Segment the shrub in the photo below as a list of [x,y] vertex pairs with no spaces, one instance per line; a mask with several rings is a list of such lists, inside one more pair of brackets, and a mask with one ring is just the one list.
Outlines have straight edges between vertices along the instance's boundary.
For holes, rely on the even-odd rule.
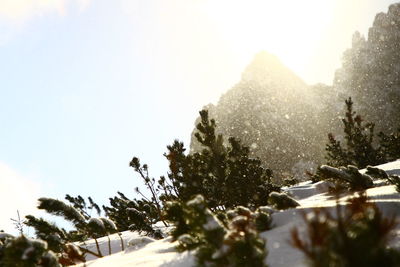
[[351,98],[344,101],[347,109],[345,118],[342,119],[343,124],[344,136],[345,141],[344,145],[339,141],[331,134],[328,135],[329,139],[329,142],[326,146],[327,156],[326,154],[327,164],[331,166],[336,167],[351,165],[355,165],[359,168],[364,168],[368,165],[377,165],[385,162],[385,159],[379,149],[374,147],[374,123],[363,123],[363,119],[353,111],[353,102]]
[[93,201],[91,197],[88,197],[89,204],[87,204],[84,198],[79,195],[76,197],[70,196],[68,193],[65,197],[66,200],[72,204],[74,208],[78,210],[85,218],[85,219],[89,219],[92,217],[91,214],[92,210],[95,210],[98,216],[101,216],[101,210],[99,206]]
[[153,228],[153,225],[160,220],[160,216],[155,205],[154,205],[152,201],[144,199],[134,199],[132,200],[128,198],[122,193],[118,191],[118,196],[109,199],[111,206],[102,206],[107,216],[115,223],[117,228],[121,231],[131,230],[132,231],[137,231],[146,235],[156,238],[160,238],[162,237],[158,231]]
[[166,218],[176,226],[172,233],[173,240],[179,240],[178,251],[191,250],[195,250],[197,262],[199,266],[265,266],[264,260],[267,254],[265,246],[265,241],[259,237],[258,230],[266,230],[270,228],[271,222],[269,214],[265,212],[261,209],[254,213],[244,207],[238,207],[233,210],[227,212],[225,217],[226,221],[221,221],[207,208],[203,197],[199,195],[186,203],[174,202],[169,202],[166,206]]
[[331,179],[340,184],[344,185],[348,188],[353,191],[364,190],[368,188],[373,187],[373,179],[369,175],[360,173],[357,167],[350,165],[346,167],[335,168],[327,165],[323,165],[318,168],[317,173],[318,177],[322,180]]
[[[97,252],[91,251],[79,246],[77,247],[85,253],[88,253],[97,257],[103,257],[97,239],[97,238],[118,232],[117,228],[113,222],[106,218],[92,218],[81,213],[80,208],[76,208],[59,200],[48,198],[40,198],[39,201],[38,209],[42,209],[51,214],[62,217],[73,224],[76,229],[67,233],[64,229],[60,229],[54,224],[48,222],[43,219],[28,215],[27,217],[26,224],[35,228],[35,230],[37,237],[48,241],[52,249],[56,252],[61,253],[65,256],[70,255],[70,251],[74,255],[77,250],[74,251],[68,244],[79,241],[84,241],[90,238],[94,239],[97,248]],[[111,244],[109,239],[109,252],[111,255]],[[123,241],[121,238],[121,243],[122,249],[124,248]],[[76,259],[70,259],[73,261]]]
[[30,239],[22,235],[16,238],[8,238],[0,240],[0,247],[2,247],[0,257],[0,266],[10,267],[14,266],[25,267],[37,266],[48,267],[57,267],[61,266],[58,262],[58,258],[52,251],[48,249],[46,241]]
[[33,227],[35,230],[36,237],[47,242],[48,248],[57,253],[61,253],[63,250],[63,245],[67,242],[68,238],[68,233],[63,229],[58,228],[54,223],[51,223],[41,218],[37,218],[31,215],[27,215],[24,223],[28,226]]
[[292,208],[294,208],[300,205],[296,200],[284,193],[272,192],[269,197],[268,202],[270,205],[277,209],[282,210]]
[[375,167],[369,166],[367,168],[367,174],[377,178],[384,179],[388,180],[388,182],[395,186],[397,191],[400,192],[400,176],[396,175],[389,175],[383,170]]
[[393,231],[397,225],[394,217],[388,218],[384,217],[375,204],[368,202],[365,195],[361,195],[350,200],[348,205],[344,208],[338,203],[336,209],[336,216],[325,209],[316,209],[310,214],[304,215],[304,220],[306,224],[306,236],[304,239],[300,238],[299,232],[296,228],[292,230],[292,245],[296,248],[302,251],[308,260],[310,266],[362,266],[366,267],[371,266],[397,266],[400,261],[400,252],[388,247],[390,242],[393,237]]
[[203,195],[207,201],[207,205],[211,210],[215,211],[219,209],[229,209],[238,206],[246,206],[257,207],[262,205],[266,205],[269,193],[273,191],[280,191],[280,188],[272,183],[272,170],[264,168],[262,163],[259,159],[250,157],[250,149],[242,145],[240,141],[232,137],[228,139],[226,144],[222,136],[216,134],[216,123],[213,119],[209,119],[207,110],[200,111],[201,121],[197,126],[196,138],[202,147],[202,151],[191,154],[185,155],[185,149],[182,143],[175,141],[172,145],[167,147],[169,151],[165,155],[169,162],[170,171],[167,175],[172,184],[166,189],[182,201],[187,201],[199,194]]
[[378,136],[380,139],[379,144],[383,154],[384,154],[387,161],[393,161],[400,158],[400,128],[396,130],[398,131],[388,135],[382,132],[379,133]]

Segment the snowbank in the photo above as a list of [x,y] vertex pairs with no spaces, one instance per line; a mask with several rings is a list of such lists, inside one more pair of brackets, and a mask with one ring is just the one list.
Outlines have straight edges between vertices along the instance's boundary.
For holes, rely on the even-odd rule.
[[[289,243],[291,229],[297,227],[301,235],[304,231],[305,227],[302,217],[304,213],[316,207],[325,207],[334,210],[337,201],[327,193],[329,182],[320,182],[313,184],[308,180],[295,186],[284,189],[290,194],[300,203],[300,206],[294,209],[276,212],[272,215],[274,228],[261,234],[267,241],[268,254],[267,259],[267,263],[272,267],[295,266],[306,266],[304,262],[304,258],[301,252],[291,247]],[[195,260],[193,253],[188,252],[182,253],[175,252],[176,243],[171,243],[170,237],[162,240],[154,240],[147,237],[142,237],[136,233],[128,232],[124,232],[122,236],[126,249],[121,252],[120,238],[116,235],[111,236],[112,249],[113,255],[104,257],[99,259],[94,259],[89,256],[90,261],[86,263],[86,266],[96,267],[115,266],[172,266],[177,267],[190,266],[194,266]],[[396,213],[400,216],[400,195],[392,185],[387,185],[382,181],[375,181],[376,187],[367,190],[367,194],[378,206],[384,214],[389,215]],[[400,175],[400,160],[393,162],[377,166],[391,174],[396,174]],[[98,240],[103,254],[108,255],[108,240],[106,237]],[[87,246],[90,250],[95,250],[95,245],[93,241],[88,241]],[[400,239],[398,236],[394,241],[393,246],[400,247]],[[342,203],[352,195],[342,197],[339,201]],[[396,229],[400,234],[400,226]]]

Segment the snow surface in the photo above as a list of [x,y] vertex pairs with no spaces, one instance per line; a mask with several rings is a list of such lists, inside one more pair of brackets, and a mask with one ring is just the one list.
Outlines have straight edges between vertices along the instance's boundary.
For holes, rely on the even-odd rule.
[[[292,187],[283,189],[291,195],[299,202],[300,206],[296,208],[283,211],[277,211],[272,214],[274,227],[270,230],[262,233],[261,236],[266,239],[268,252],[266,262],[272,267],[295,266],[306,266],[302,253],[292,247],[289,242],[290,238],[290,232],[294,227],[298,228],[300,235],[305,231],[305,226],[303,220],[303,214],[316,207],[323,207],[334,210],[337,201],[327,193],[329,182],[320,182],[313,184],[308,180]],[[141,236],[137,232],[122,232],[122,237],[125,243],[126,250],[121,252],[120,240],[118,235],[111,235],[112,251],[112,255],[98,259],[88,256],[89,261],[85,264],[90,267],[121,266],[166,266],[183,267],[195,265],[195,258],[193,252],[189,252],[179,253],[175,251],[176,242],[171,243],[171,238],[166,238],[162,240],[154,240],[150,238]],[[400,193],[398,193],[393,185],[388,185],[383,181],[374,181],[376,187],[367,190],[367,194],[378,206],[385,215],[390,215],[394,213],[400,214]],[[395,174],[400,175],[400,160],[382,165],[376,167],[386,170],[390,175]],[[108,255],[108,239],[106,237],[98,239],[103,255]],[[397,232],[397,236],[392,246],[400,248],[400,228],[398,225]],[[86,242],[86,246],[91,250],[95,250],[95,245],[93,240]],[[344,203],[351,195],[340,198],[339,202]]]

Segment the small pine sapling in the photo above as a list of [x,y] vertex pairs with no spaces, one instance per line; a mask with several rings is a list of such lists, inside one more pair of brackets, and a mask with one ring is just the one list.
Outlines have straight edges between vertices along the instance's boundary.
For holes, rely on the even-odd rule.
[[[270,224],[270,220],[266,220],[265,214],[261,217],[260,212],[256,215],[246,208],[239,206],[233,210],[233,214],[227,215],[231,218],[229,224],[227,233],[224,237],[223,246],[213,254],[211,258],[216,264],[215,266],[251,266],[262,267],[267,266],[265,260],[267,253],[265,241],[259,236],[259,232],[256,226],[260,227],[264,226],[264,228],[268,229]],[[264,221],[267,225],[262,225]]]
[[[83,214],[76,208],[59,200],[48,198],[40,198],[39,201],[38,209],[43,209],[50,214],[62,217],[66,220],[70,222],[75,226],[75,230],[67,233],[65,242],[74,242],[79,241],[81,242],[89,238],[93,238],[96,244],[97,253],[80,246],[79,247],[84,253],[88,253],[97,257],[103,257],[96,238],[107,235],[107,231],[101,219],[97,218],[89,218],[87,221]],[[46,231],[53,231],[57,234],[62,233],[51,225],[50,223],[44,224],[42,219],[37,219],[30,215],[31,220],[27,221],[40,233],[41,227],[46,226],[42,229],[46,235]],[[42,225],[38,225],[38,223],[42,223]]]
[[282,182],[282,186],[286,186],[288,187],[293,186],[299,183],[300,181],[296,177],[292,176],[293,177],[287,177],[283,178]]
[[370,176],[366,174],[360,173],[357,167],[350,165],[346,167],[341,167],[337,168],[325,165],[319,166],[317,172],[321,180],[331,179],[348,187],[351,191],[364,190],[373,187],[373,180]]
[[159,219],[163,222],[164,226],[168,226],[166,222],[164,221],[161,210],[162,210],[161,206],[161,202],[159,196],[158,190],[156,186],[156,182],[154,178],[150,178],[149,176],[149,172],[148,165],[146,164],[141,165],[140,161],[137,157],[133,157],[129,165],[138,173],[144,182],[148,190],[151,194],[151,199],[149,199],[143,194],[141,192],[138,187],[137,189],[136,187],[137,194],[138,192],[143,198],[145,200],[153,204],[155,207],[159,216]]
[[231,137],[225,142],[223,136],[216,132],[216,120],[210,119],[206,110],[200,112],[201,121],[196,127],[195,137],[201,146],[203,150],[193,153],[185,154],[183,143],[176,141],[172,145],[167,147],[169,151],[165,155],[169,162],[170,171],[167,176],[171,182],[171,186],[169,192],[176,193],[176,198],[182,201],[188,201],[198,194],[202,194],[207,201],[207,205],[213,212],[230,209],[240,205],[245,206],[250,206],[254,208],[262,205],[266,205],[269,193],[273,191],[279,191],[280,187],[272,183],[272,171],[264,167],[261,161],[257,158],[250,157],[250,148],[243,145],[238,139]]
[[350,98],[345,100],[346,108],[346,113],[345,118],[342,119],[345,143],[343,146],[332,134],[328,134],[329,142],[326,146],[327,156],[326,154],[327,164],[334,167],[338,167],[350,165],[354,165],[360,168],[364,168],[368,165],[376,165],[386,162],[379,149],[374,147],[374,123],[363,123],[363,119],[353,111],[353,100]]
[[2,230],[0,230],[0,266],[3,266],[4,264],[4,255],[7,243],[11,240],[15,238],[13,235],[6,233]]
[[[198,195],[186,203],[182,203],[177,201],[171,202],[167,202],[165,208],[165,216],[168,221],[174,224],[175,227],[171,233],[173,240],[178,240],[179,242],[178,250],[182,251],[187,250],[191,250],[199,247],[204,246],[208,243],[212,246],[218,247],[221,244],[225,231],[222,224],[206,206],[205,199],[200,195]],[[204,227],[210,231],[206,234]]]
[[258,232],[263,232],[272,229],[272,218],[271,214],[276,211],[268,206],[261,206],[254,212],[255,224],[256,228]]
[[68,205],[63,202],[62,201],[50,198],[39,198],[39,204],[37,208],[39,209],[43,209],[47,212],[53,215],[62,217],[66,220],[72,222],[77,229],[83,229],[85,225],[86,220],[84,216],[77,209],[72,206]]
[[400,176],[396,175],[391,175],[388,177],[388,181],[392,184],[395,185],[397,192],[400,192]]
[[302,239],[298,229],[294,228],[291,233],[291,242],[293,246],[301,251],[306,257],[310,266],[318,267],[329,266],[361,266],[365,267],[386,266],[399,266],[400,258],[400,252],[389,247],[390,242],[394,236],[394,230],[397,224],[394,217],[388,218],[384,216],[375,204],[368,202],[364,193],[357,197],[350,199],[349,204],[344,207],[337,203],[336,210],[336,214],[333,214],[326,209],[315,209],[311,214],[304,214],[304,220],[306,224],[306,237]]
[[15,228],[19,233],[21,235],[25,234],[24,233],[24,224],[22,220],[21,219],[19,211],[17,209],[17,218],[15,219],[11,218],[11,222],[12,221]]
[[396,132],[388,135],[382,132],[381,131],[378,135],[379,139],[380,149],[381,149],[383,154],[388,162],[396,160],[400,158],[400,128],[398,128]]
[[153,226],[156,222],[160,221],[160,217],[157,208],[154,203],[149,200],[143,199],[134,199],[132,200],[128,198],[122,193],[118,191],[118,196],[109,199],[111,206],[103,206],[103,209],[108,217],[116,224],[117,228],[121,231],[125,231],[129,230],[134,231],[143,232],[147,235],[151,236],[158,239],[160,236],[157,230],[154,229]]
[[283,210],[287,209],[294,208],[300,205],[297,201],[285,193],[271,192],[268,199],[268,203],[273,207],[279,210]]
[[203,197],[199,195],[186,203],[172,202],[167,203],[165,210],[167,219],[176,226],[171,235],[173,239],[179,242],[178,251],[195,250],[196,259],[199,266],[266,266],[264,261],[267,254],[265,246],[265,241],[259,237],[259,231],[270,230],[271,222],[269,214],[262,207],[253,213],[247,208],[239,206],[234,209],[229,211],[224,216],[220,211],[218,217],[207,208]]
[[366,174],[375,177],[373,178],[386,179],[390,184],[395,185],[397,191],[400,192],[400,176],[396,175],[390,175],[383,170],[375,167],[369,166],[367,166],[367,170]]
[[16,238],[7,239],[4,244],[5,244],[2,253],[2,257],[0,257],[0,266],[11,267],[11,266],[28,267],[34,266],[51,267],[61,267],[61,265],[59,264],[57,256],[52,251],[47,249],[47,245],[46,241],[30,239],[22,235]]
[[92,217],[91,214],[92,210],[95,210],[98,216],[101,216],[101,210],[99,206],[95,203],[91,197],[88,197],[89,204],[87,204],[85,200],[82,196],[78,195],[77,197],[73,197],[68,194],[65,197],[66,200],[72,204],[74,208],[78,210],[87,220]]
[[63,245],[67,242],[68,238],[68,234],[65,230],[58,227],[53,223],[51,223],[41,218],[37,218],[31,215],[27,215],[24,223],[28,226],[34,228],[35,230],[36,237],[47,242],[49,249],[57,253],[61,253],[63,250]]

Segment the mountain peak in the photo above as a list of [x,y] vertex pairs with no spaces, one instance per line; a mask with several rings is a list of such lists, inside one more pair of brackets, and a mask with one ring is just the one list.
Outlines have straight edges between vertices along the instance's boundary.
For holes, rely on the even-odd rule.
[[256,81],[262,84],[275,84],[280,83],[283,81],[288,82],[294,86],[298,87],[302,87],[306,86],[305,82],[297,76],[294,72],[284,65],[278,57],[266,51],[262,51],[257,53],[250,64],[246,68],[242,75],[242,81]]

